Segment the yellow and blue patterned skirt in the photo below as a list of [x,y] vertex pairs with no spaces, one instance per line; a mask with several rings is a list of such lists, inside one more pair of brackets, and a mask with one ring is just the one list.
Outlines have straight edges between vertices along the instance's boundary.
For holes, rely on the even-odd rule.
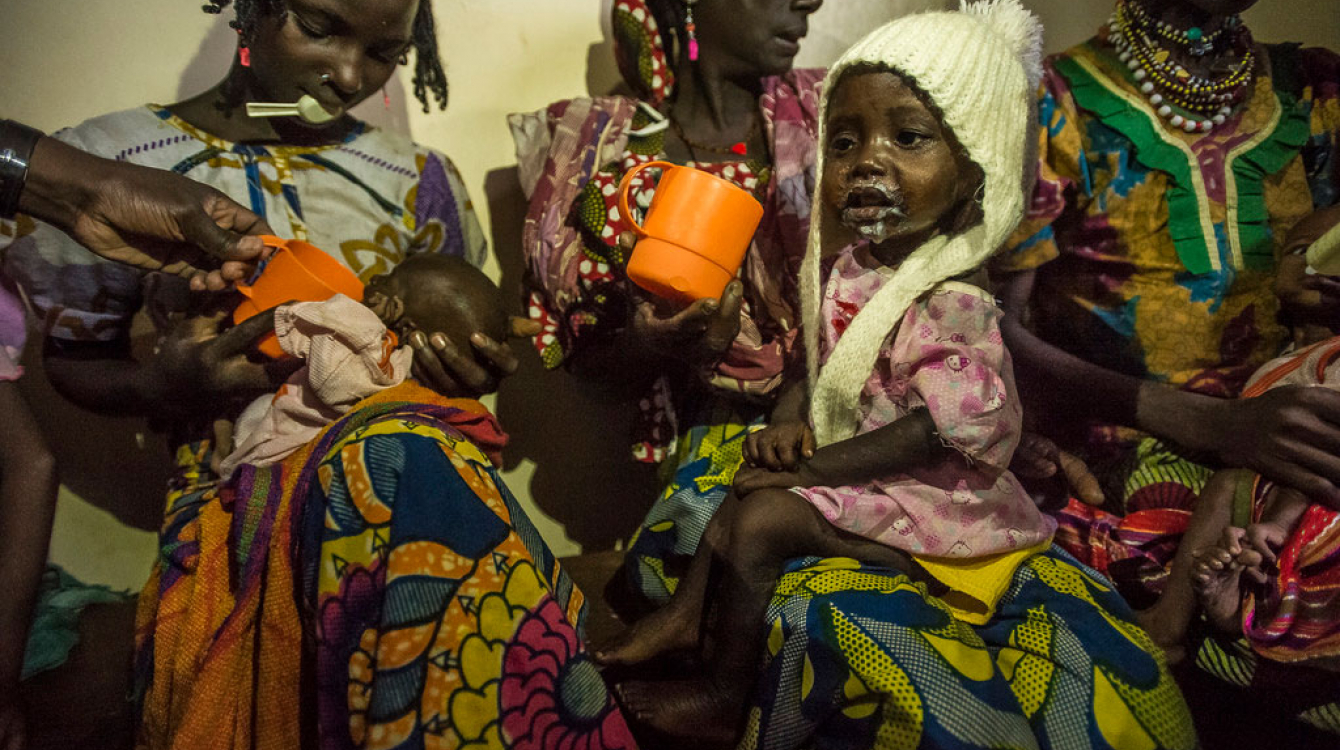
[[[1197,746],[1188,709],[1164,662],[1162,653],[1135,623],[1132,611],[1104,578],[1055,546],[1022,564],[991,622],[976,627],[954,618],[946,605],[900,572],[838,559],[795,561],[779,582],[768,611],[765,668],[754,695],[742,748],[770,750],[810,747],[838,750],[924,748],[1177,749]],[[709,519],[726,494],[740,461],[742,441],[757,421],[746,415],[721,412],[714,423],[693,428],[682,437],[670,482],[631,545],[626,566],[636,592],[655,604],[669,598]]]

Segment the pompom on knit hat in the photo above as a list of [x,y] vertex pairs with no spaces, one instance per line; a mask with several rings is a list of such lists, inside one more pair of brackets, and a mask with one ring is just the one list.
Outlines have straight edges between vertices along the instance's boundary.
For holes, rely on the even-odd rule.
[[902,75],[928,96],[969,156],[983,171],[982,222],[959,235],[933,237],[909,255],[875,296],[857,314],[820,371],[818,363],[822,282],[820,270],[826,220],[822,200],[814,200],[808,247],[799,275],[809,381],[811,422],[820,447],[854,436],[859,425],[859,398],[883,344],[902,319],[909,306],[940,283],[977,269],[1000,247],[1022,218],[1025,202],[1025,164],[1033,134],[1035,92],[1041,75],[1042,26],[1017,0],[963,2],[958,12],[929,12],[905,16],[882,26],[849,49],[828,72],[820,119],[818,175],[823,179],[827,112],[832,94],[845,71],[860,64]]

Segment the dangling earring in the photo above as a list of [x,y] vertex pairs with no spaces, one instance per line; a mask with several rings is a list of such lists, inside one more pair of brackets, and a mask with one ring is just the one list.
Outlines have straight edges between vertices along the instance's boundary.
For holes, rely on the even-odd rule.
[[[238,50],[239,62],[242,67],[250,67],[250,51],[248,46],[244,43],[240,43]],[[239,29],[237,32],[240,36],[242,32]]]
[[388,93],[385,87],[382,88],[384,108],[389,111],[391,104],[390,98]]
[[685,28],[687,35],[687,42],[689,59],[696,62],[699,58],[699,46],[696,34],[696,24],[694,20],[693,7],[698,0],[686,0],[686,17]]

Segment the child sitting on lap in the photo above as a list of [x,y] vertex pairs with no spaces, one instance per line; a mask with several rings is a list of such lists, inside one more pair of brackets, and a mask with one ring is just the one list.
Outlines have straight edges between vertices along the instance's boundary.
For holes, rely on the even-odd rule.
[[[1049,546],[1055,523],[1039,511],[1007,467],[1020,438],[1021,418],[1009,357],[999,333],[1000,310],[975,274],[1020,219],[1024,205],[1023,170],[1030,96],[1036,79],[1041,27],[1015,1],[967,5],[963,12],[914,15],[893,22],[856,44],[831,70],[822,114],[815,214],[801,280],[809,380],[788,386],[767,428],[750,436],[732,492],[710,522],[689,570],[668,606],[641,621],[597,657],[606,664],[633,665],[674,649],[699,649],[705,669],[696,679],[677,682],[623,682],[618,688],[624,707],[636,718],[663,732],[729,742],[756,677],[763,614],[786,560],[809,555],[844,557],[896,568],[937,588],[958,617],[977,625],[990,619],[1019,563]],[[964,66],[945,65],[946,54],[967,54]],[[716,612],[705,620],[710,588]]]
[[443,333],[462,346],[476,330],[498,341],[506,338],[508,319],[499,289],[480,271],[459,257],[421,253],[408,258],[389,273],[376,276],[367,283],[362,304],[340,294],[326,301],[281,305],[273,311],[276,333],[284,351],[305,361],[275,395],[259,398],[242,413],[232,431],[236,447],[220,464],[220,476],[228,477],[242,463],[265,466],[278,462],[298,449],[358,402],[376,392],[397,385],[409,377],[414,356],[411,347],[399,345],[415,330]]

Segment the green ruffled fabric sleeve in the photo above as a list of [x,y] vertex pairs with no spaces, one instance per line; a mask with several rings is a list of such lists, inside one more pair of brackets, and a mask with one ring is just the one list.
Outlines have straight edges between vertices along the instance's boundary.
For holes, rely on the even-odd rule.
[[1232,168],[1237,187],[1239,236],[1245,265],[1253,270],[1273,268],[1275,243],[1272,235],[1264,192],[1264,178],[1280,171],[1296,158],[1310,137],[1310,103],[1301,99],[1295,92],[1297,87],[1292,83],[1298,76],[1294,73],[1298,63],[1295,46],[1270,47],[1274,88],[1280,107],[1280,116],[1272,133],[1260,144],[1238,158]]

